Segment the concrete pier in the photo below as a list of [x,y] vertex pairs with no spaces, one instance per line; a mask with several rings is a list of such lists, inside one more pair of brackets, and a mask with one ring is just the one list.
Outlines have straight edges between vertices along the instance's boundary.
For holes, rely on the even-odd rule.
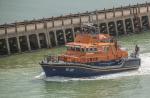
[[48,48],[53,47],[59,45],[64,45],[65,43],[73,41],[78,31],[80,31],[80,27],[83,23],[87,23],[91,22],[97,25],[99,28],[100,33],[106,33],[110,34],[114,36],[119,36],[123,34],[138,33],[142,31],[149,30],[150,28],[150,3],[147,3],[143,4],[139,4],[135,5],[123,6],[117,8],[113,7],[112,9],[97,10],[90,12],[87,11],[82,13],[65,15],[66,16],[60,15],[62,16],[48,18],[38,19],[39,20],[34,19],[29,21],[26,20],[22,22],[17,22],[8,24],[4,24],[0,25],[0,55],[4,55],[21,52],[35,50],[41,48]]

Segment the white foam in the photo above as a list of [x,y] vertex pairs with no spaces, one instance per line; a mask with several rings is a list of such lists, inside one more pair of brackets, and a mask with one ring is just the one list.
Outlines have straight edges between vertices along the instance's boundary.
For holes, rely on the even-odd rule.
[[144,54],[140,55],[141,59],[141,66],[138,71],[140,72],[137,74],[142,75],[150,74],[150,53],[146,53],[148,54]]
[[45,78],[45,72],[41,72],[40,74],[34,77],[34,79],[41,79]]
[[142,54],[140,55],[141,61],[141,67],[137,70],[124,72],[112,74],[107,75],[103,75],[94,77],[84,78],[74,78],[58,77],[50,77],[46,78],[45,75],[45,73],[43,72],[39,75],[34,77],[37,79],[43,79],[47,81],[63,82],[72,81],[76,81],[91,80],[96,80],[109,79],[113,79],[129,76],[133,76],[142,75],[146,75],[150,74],[150,53],[145,53],[147,54]]

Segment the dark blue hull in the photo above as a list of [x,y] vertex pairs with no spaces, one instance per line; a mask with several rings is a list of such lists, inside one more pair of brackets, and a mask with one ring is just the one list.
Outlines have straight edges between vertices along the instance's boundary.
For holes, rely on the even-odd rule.
[[140,59],[129,59],[131,60],[127,60],[121,63],[111,63],[116,65],[102,66],[96,66],[84,64],[70,63],[41,63],[41,65],[46,75],[46,77],[58,76],[67,77],[74,77],[72,78],[85,77],[97,76],[101,75],[110,74],[114,73],[121,72],[125,71],[138,69],[140,65]]

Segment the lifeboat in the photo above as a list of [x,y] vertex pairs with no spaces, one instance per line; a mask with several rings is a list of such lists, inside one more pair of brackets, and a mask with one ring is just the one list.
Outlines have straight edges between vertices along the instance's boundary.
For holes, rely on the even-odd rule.
[[98,33],[98,31],[96,27],[92,26],[86,26],[84,25],[80,33],[76,35],[74,42],[67,43],[66,45],[67,51],[59,56],[50,55],[44,58],[45,59],[40,62],[41,67],[42,67],[44,72],[45,72],[46,77],[60,76],[63,77],[74,77],[72,78],[87,77],[96,76],[120,72],[132,70],[135,70],[139,68],[141,63],[141,60],[138,55],[139,53],[139,47],[136,45],[134,52],[130,54],[132,55],[128,55],[128,53],[125,49],[121,48],[118,44],[117,40],[108,34],[102,34]]

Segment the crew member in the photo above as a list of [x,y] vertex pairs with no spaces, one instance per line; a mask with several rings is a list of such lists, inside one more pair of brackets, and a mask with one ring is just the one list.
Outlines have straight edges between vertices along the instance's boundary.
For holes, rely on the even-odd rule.
[[135,48],[135,58],[138,54],[139,56],[139,51],[140,49],[138,45],[136,45]]

